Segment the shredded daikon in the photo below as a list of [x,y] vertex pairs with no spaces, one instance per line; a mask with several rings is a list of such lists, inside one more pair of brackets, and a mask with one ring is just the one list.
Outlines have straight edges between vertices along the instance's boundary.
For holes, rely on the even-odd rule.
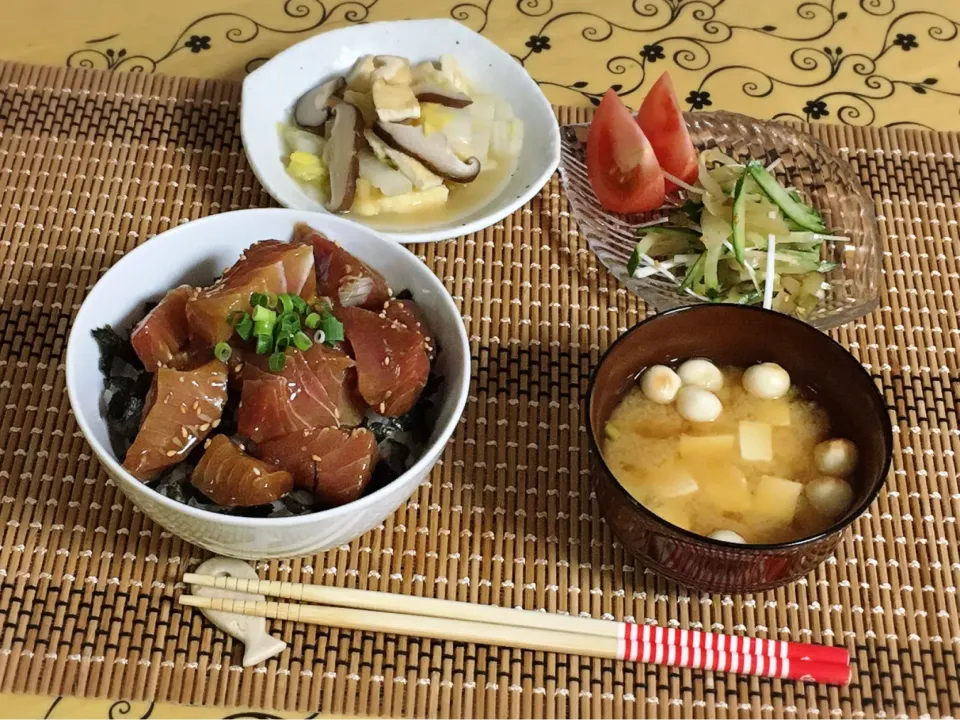
[[655,220],[649,221],[635,226],[635,229],[640,229],[654,226],[662,224],[669,222],[669,217],[665,216]]
[[773,286],[776,256],[775,258],[776,242],[776,236],[772,234],[768,234],[767,259],[765,279],[763,307],[771,310],[773,298]]
[[656,266],[648,266],[643,268],[639,268],[634,272],[632,277],[638,279],[646,278],[659,273],[661,269],[665,270],[669,270],[680,264],[673,261],[665,261],[661,262],[655,261]]
[[663,173],[665,179],[690,192],[697,194],[702,194],[705,192],[703,188],[699,188],[689,184],[665,171]]

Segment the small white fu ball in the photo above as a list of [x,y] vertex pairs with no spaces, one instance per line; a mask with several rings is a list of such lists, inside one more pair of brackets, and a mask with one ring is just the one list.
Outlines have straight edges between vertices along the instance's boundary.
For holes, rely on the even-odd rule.
[[858,458],[858,451],[856,445],[847,439],[836,438],[819,443],[814,450],[815,463],[819,471],[825,475],[839,477],[845,477],[851,474],[856,466]]
[[682,385],[681,379],[677,373],[667,366],[661,365],[654,365],[645,371],[641,379],[641,390],[648,399],[658,404],[667,405],[673,402]]
[[854,491],[847,482],[837,477],[821,477],[805,485],[804,492],[810,505],[821,515],[830,519],[835,519],[841,516],[850,506],[854,498]]
[[711,539],[730,543],[741,544],[745,544],[745,539],[735,532],[730,530],[721,529],[713,531],[708,537]]
[[720,415],[722,411],[721,401],[710,391],[697,386],[688,385],[681,388],[676,397],[676,408],[681,417],[691,422],[698,423],[707,423],[715,421]]
[[682,363],[677,371],[684,385],[694,385],[712,391],[720,390],[723,386],[724,379],[721,371],[715,364],[705,358],[693,358]]
[[742,385],[749,394],[762,399],[777,399],[782,397],[789,391],[791,384],[790,377],[787,371],[776,363],[762,363],[746,369],[742,379]]

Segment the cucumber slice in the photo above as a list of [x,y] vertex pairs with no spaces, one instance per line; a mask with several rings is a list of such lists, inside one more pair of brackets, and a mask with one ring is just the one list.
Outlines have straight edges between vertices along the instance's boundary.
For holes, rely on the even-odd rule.
[[720,286],[718,272],[718,264],[724,249],[723,245],[716,245],[707,249],[703,256],[704,260],[703,273],[704,271],[704,283],[708,291],[719,292]]
[[628,274],[632,277],[634,273],[638,268],[642,261],[642,255],[648,254],[657,237],[651,232],[649,232],[638,241],[628,261],[627,266]]
[[706,263],[706,253],[702,253],[697,260],[688,270],[681,283],[679,289],[680,294],[684,294],[685,290],[690,289],[695,283],[700,281],[703,277]]
[[825,232],[826,230],[818,213],[804,204],[792,197],[788,190],[784,189],[770,173],[759,162],[753,161],[747,164],[747,170],[767,196],[781,209],[786,216],[802,228],[816,232]]
[[732,211],[732,244],[737,262],[743,264],[746,241],[746,194],[744,190],[744,182],[749,172],[745,170],[740,175],[736,183],[734,191],[734,199]]

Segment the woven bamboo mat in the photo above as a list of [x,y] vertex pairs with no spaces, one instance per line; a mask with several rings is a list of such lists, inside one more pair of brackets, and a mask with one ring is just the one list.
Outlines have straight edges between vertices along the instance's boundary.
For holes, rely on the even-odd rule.
[[[238,84],[0,64],[0,486],[0,621],[0,690],[399,716],[851,717],[960,714],[957,516],[960,512],[957,472],[960,320],[958,135],[814,125],[813,132],[847,156],[873,194],[887,243],[884,268],[887,290],[880,310],[835,334],[867,365],[887,398],[897,451],[887,490],[844,539],[836,557],[804,580],[777,591],[737,598],[691,594],[637,567],[609,534],[590,495],[582,401],[591,367],[612,339],[642,318],[646,310],[595,264],[573,224],[555,178],[529,205],[497,226],[452,242],[413,248],[445,282],[470,326],[474,381],[465,418],[434,475],[393,518],[351,545],[307,559],[261,564],[261,576],[725,631],[844,644],[855,657],[853,685],[842,689],[679,671],[590,659],[272,623],[292,648],[258,669],[239,668],[240,648],[175,602],[180,574],[204,560],[204,554],[146,520],[101,473],[72,418],[64,388],[63,358],[70,319],[96,278],[123,253],[180,222],[215,212],[270,204],[245,162],[238,133]],[[584,120],[585,112],[560,108],[562,122]]]

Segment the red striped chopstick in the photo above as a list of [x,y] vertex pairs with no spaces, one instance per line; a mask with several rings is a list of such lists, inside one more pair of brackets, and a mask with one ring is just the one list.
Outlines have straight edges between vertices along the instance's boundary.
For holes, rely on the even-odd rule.
[[[238,601],[239,613],[361,629],[544,650],[703,669],[836,684],[849,682],[849,657],[845,649],[788,641],[770,640],[577,617],[380,592],[285,582],[207,576],[187,573],[183,580],[190,584],[319,603],[332,607]],[[200,607],[213,607],[207,598],[183,597],[180,602]],[[429,628],[442,628],[430,634]]]
[[671,667],[699,669],[845,686],[849,682],[850,668],[844,665],[757,655],[744,655],[697,648],[639,643],[627,646],[615,638],[435,617],[431,617],[338,607],[186,596],[179,597],[182,604],[206,609],[349,629],[404,635],[448,641],[455,641],[621,660],[631,660]]
[[[787,660],[798,660],[847,666],[849,662],[849,655],[845,648],[797,642],[754,638],[656,626],[627,623],[616,623],[620,626],[618,635],[626,648],[640,647],[647,644],[683,647],[736,654],[746,656],[750,655]],[[625,649],[625,653],[635,654],[635,650]]]

